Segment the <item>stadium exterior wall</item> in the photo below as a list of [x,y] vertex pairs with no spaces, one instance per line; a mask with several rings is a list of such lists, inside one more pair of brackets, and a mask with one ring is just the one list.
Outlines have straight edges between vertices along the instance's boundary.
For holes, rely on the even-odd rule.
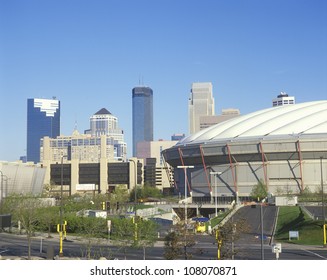
[[[0,191],[1,197],[2,199],[11,194],[30,194],[39,195],[42,193],[44,185],[44,181],[46,170],[43,166],[35,164],[30,162],[26,163],[18,162],[0,162],[1,180],[2,183]],[[1,190],[3,192],[1,195]]]
[[[221,141],[206,143],[197,143],[186,145],[177,145],[162,152],[167,163],[175,168],[175,180],[179,193],[184,195],[184,170],[175,167],[191,165],[195,167],[187,170],[187,185],[192,194],[193,200],[205,202],[212,201],[212,195],[229,202],[236,198],[245,199],[249,196],[253,187],[261,180],[266,184],[268,192],[273,194],[290,193],[296,194],[307,188],[314,192],[321,190],[321,177],[326,185],[327,171],[327,134],[317,134],[305,135],[288,135],[281,137],[272,137],[265,139],[239,139],[235,141]],[[209,172],[220,172],[216,179]]]

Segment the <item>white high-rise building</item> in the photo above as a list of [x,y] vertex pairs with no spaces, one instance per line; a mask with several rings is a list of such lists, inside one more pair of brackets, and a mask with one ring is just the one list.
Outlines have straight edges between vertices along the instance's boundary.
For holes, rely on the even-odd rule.
[[192,83],[191,93],[190,94],[188,110],[189,112],[189,133],[192,134],[200,130],[200,118],[204,116],[215,116],[215,108],[213,95],[212,90],[212,82],[205,82],[203,83]]
[[109,136],[114,144],[114,156],[116,160],[120,160],[125,161],[126,159],[126,154],[127,146],[125,141],[124,143],[124,134],[123,130],[119,128],[118,123],[118,118],[112,115],[107,109],[103,108],[90,117],[90,129],[86,132],[93,136],[98,137],[102,135]]
[[276,97],[278,98],[273,99],[272,102],[273,107],[288,105],[292,105],[295,104],[295,98],[294,96],[290,96],[284,92],[282,92]]

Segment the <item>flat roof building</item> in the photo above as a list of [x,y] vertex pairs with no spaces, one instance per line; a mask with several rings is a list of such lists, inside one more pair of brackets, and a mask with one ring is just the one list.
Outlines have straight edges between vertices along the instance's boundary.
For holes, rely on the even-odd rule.
[[277,97],[278,98],[273,99],[272,102],[273,107],[280,106],[291,105],[295,104],[295,98],[294,96],[290,96],[286,93],[285,92],[281,92]]
[[225,121],[236,117],[240,116],[240,112],[239,109],[222,109],[222,113],[221,115],[209,116],[201,116],[200,119],[200,130],[204,129],[211,126]]

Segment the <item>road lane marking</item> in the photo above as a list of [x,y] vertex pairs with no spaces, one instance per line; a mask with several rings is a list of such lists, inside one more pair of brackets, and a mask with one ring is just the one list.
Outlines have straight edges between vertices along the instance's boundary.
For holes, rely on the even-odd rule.
[[327,258],[323,256],[318,254],[318,253],[313,252],[309,250],[304,249],[300,249],[308,253],[310,253],[318,257],[326,260]]

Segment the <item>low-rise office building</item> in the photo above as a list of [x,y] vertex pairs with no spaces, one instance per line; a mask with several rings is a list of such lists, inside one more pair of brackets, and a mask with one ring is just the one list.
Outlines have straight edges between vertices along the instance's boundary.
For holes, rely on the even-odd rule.
[[[41,142],[41,158],[42,164],[46,170],[44,183],[57,188],[62,184],[64,191],[70,194],[81,193],[91,191],[102,193],[106,193],[117,185],[124,185],[128,188],[132,188],[137,184],[143,184],[142,160],[138,160],[138,164],[132,164],[138,159],[133,159],[133,161],[120,161],[115,158],[115,152],[113,140],[111,136],[107,135],[92,136],[91,134],[80,134],[75,130],[71,136],[60,136],[53,139],[48,137],[44,137]],[[135,174],[137,168],[137,177]]]

